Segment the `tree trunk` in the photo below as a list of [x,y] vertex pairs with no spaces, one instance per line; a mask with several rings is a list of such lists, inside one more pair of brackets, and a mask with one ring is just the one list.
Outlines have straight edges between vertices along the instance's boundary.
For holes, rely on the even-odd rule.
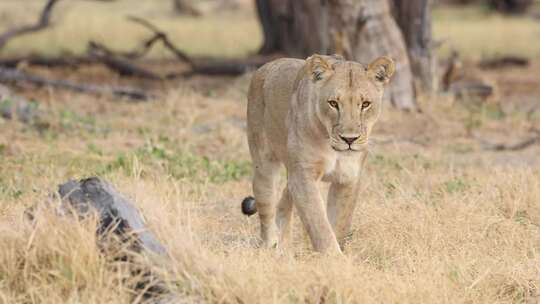
[[308,0],[256,0],[258,14],[263,29],[264,43],[260,53],[283,52],[289,56],[300,57],[304,57],[316,53],[324,53],[326,35],[322,31],[326,30],[326,18],[327,13],[326,8],[322,1]]
[[435,54],[432,50],[432,37],[431,14],[430,15],[432,0],[394,0],[395,8],[395,17],[402,31],[407,47],[412,71],[415,76],[420,88],[427,92],[436,92],[438,88],[438,83],[436,75],[436,66],[437,66]]
[[337,53],[350,60],[354,60],[365,64],[382,55],[392,56],[396,63],[396,72],[386,92],[386,99],[390,100],[392,104],[401,109],[413,110],[417,109],[412,75],[404,39],[393,17],[387,0],[257,0],[257,4],[259,15],[263,28],[265,43],[260,51],[280,51],[289,56],[298,57],[307,57],[314,53],[326,54]]

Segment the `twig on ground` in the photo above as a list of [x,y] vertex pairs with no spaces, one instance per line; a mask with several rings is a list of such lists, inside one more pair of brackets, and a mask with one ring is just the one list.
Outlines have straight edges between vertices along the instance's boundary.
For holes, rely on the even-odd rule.
[[28,63],[29,65],[33,65],[49,67],[76,67],[83,64],[88,64],[95,63],[97,60],[84,56],[71,56],[67,55],[69,56],[54,57],[28,56],[0,59],[0,66],[8,68],[13,68],[17,67],[20,63]]
[[101,95],[106,94],[122,97],[125,97],[134,100],[147,100],[153,97],[153,96],[141,90],[127,87],[108,87],[91,84],[81,84],[65,80],[53,79],[49,79],[39,76],[12,69],[4,68],[0,67],[0,82],[9,82],[13,81],[18,82],[25,82],[37,85],[42,85],[84,93]]
[[526,139],[514,144],[497,143],[493,143],[485,140],[477,136],[472,135],[476,140],[480,142],[481,146],[486,150],[499,151],[516,151],[525,149],[531,146],[536,144],[540,144],[540,131],[534,131],[537,135],[533,137]]
[[30,33],[39,31],[49,27],[50,23],[50,17],[55,6],[60,0],[49,0],[46,4],[36,24],[23,26],[15,28],[12,28],[0,35],[0,49],[3,48],[8,41],[15,37]]
[[424,147],[428,147],[428,144],[418,139],[414,138],[390,138],[388,139],[373,139],[372,141],[374,145],[382,145],[400,143],[408,143],[421,146]]
[[492,69],[508,67],[516,66],[519,67],[524,67],[528,66],[530,61],[527,57],[515,56],[509,55],[511,56],[504,56],[481,60],[478,64],[480,68],[487,69]]

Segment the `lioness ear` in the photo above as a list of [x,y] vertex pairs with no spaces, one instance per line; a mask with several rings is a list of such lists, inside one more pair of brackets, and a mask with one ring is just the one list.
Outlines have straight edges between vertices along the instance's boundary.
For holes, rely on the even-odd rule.
[[315,54],[306,59],[306,62],[308,70],[307,71],[309,75],[311,75],[313,81],[315,82],[324,79],[330,75],[333,71],[332,65],[322,56],[317,54]]
[[395,66],[394,62],[390,57],[383,56],[376,59],[368,65],[367,70],[368,75],[378,82],[384,84],[388,83],[391,77],[395,71]]

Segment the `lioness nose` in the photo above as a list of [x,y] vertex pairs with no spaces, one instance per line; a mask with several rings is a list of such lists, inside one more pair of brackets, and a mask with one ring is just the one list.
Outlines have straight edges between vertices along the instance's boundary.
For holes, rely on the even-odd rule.
[[352,137],[348,137],[340,136],[341,139],[350,145],[356,141],[359,137],[360,136]]

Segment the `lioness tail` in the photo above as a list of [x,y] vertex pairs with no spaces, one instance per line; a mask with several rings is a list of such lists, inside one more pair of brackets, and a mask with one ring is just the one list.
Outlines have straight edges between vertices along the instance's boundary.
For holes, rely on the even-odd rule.
[[250,216],[256,213],[258,211],[257,210],[254,197],[250,196],[249,196],[245,198],[244,198],[241,204],[242,213],[245,215]]

